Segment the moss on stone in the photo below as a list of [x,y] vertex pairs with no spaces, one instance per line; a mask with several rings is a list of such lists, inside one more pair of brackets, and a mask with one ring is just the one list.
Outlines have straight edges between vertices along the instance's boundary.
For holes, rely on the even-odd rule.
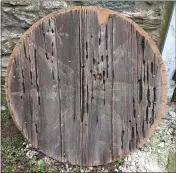
[[175,173],[176,171],[176,152],[170,152],[169,155],[168,159],[168,163],[167,168],[168,172],[174,172]]
[[163,47],[166,36],[169,24],[171,16],[173,9],[172,11],[173,7],[173,2],[166,2],[165,8],[166,10],[164,17],[164,23],[162,28],[160,32],[160,43],[159,47],[160,51],[164,48]]

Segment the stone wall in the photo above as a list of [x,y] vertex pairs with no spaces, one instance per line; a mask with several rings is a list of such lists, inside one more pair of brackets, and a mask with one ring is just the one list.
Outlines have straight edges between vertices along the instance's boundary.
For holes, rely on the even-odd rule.
[[[2,5],[2,26],[1,30],[2,34],[1,54],[2,60],[2,76],[5,76],[6,67],[11,53],[16,43],[23,33],[35,22],[46,15],[50,13],[59,9],[64,8],[75,5],[95,5],[100,6],[114,10],[120,11],[125,15],[131,18],[136,22],[140,24],[146,31],[150,33],[155,41],[159,44],[160,31],[163,25],[165,10],[165,2],[123,2],[116,1],[110,2],[78,2],[80,1],[75,2],[47,0],[17,0],[13,1],[9,0],[3,0]],[[2,80],[2,84],[4,84],[4,80]]]

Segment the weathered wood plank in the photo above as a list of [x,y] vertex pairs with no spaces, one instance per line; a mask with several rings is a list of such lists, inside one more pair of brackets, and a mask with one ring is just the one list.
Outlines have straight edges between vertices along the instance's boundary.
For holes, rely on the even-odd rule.
[[[81,98],[80,91],[81,93],[80,78],[80,74],[81,76],[80,69],[81,71],[80,62],[80,51],[79,46],[80,38],[79,34],[80,32],[79,28],[80,22],[79,17],[80,19],[80,11],[78,11],[73,13],[71,12],[57,17],[56,20],[58,37],[57,37],[58,61],[59,78],[60,92],[61,116],[61,125],[62,147],[62,161],[72,162],[74,164],[81,164],[81,138],[82,134],[81,123]],[[68,17],[70,20],[69,22]],[[72,42],[69,41],[72,40]]]

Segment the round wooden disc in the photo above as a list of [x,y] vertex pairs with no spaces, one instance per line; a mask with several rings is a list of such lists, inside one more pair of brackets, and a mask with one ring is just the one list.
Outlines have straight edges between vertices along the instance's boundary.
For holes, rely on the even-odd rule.
[[54,12],[34,24],[22,37],[14,49],[7,69],[6,86],[6,90],[8,103],[12,116],[18,127],[33,146],[49,156],[60,161],[78,165],[84,165],[88,166],[101,165],[109,163],[125,156],[130,152],[143,145],[146,140],[150,137],[165,111],[167,85],[165,68],[159,52],[156,46],[147,33],[136,24],[130,20],[116,12],[110,10],[97,7],[75,7]]

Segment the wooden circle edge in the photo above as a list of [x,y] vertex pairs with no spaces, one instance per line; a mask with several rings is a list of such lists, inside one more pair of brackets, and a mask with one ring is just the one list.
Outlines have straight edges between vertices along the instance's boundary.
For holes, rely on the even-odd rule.
[[[18,50],[19,45],[23,43],[23,38],[32,30],[43,22],[43,21],[48,19],[54,16],[72,11],[80,10],[88,10],[96,12],[98,17],[99,24],[107,23],[109,16],[109,15],[113,14],[117,15],[113,17],[120,17],[126,21],[132,24],[136,30],[137,31],[142,35],[145,37],[145,38],[149,43],[152,49],[159,61],[160,70],[161,76],[161,85],[162,91],[161,98],[162,102],[161,102],[159,110],[153,125],[150,128],[148,136],[141,141],[140,142],[138,147],[141,148],[152,135],[155,132],[156,128],[161,121],[162,117],[164,116],[167,99],[167,91],[168,85],[167,80],[167,76],[164,62],[160,53],[155,43],[146,31],[143,30],[138,24],[134,22],[130,19],[125,16],[124,16],[118,12],[113,11],[105,8],[93,6],[75,6],[73,7],[67,8],[59,10],[58,10],[47,15],[33,24],[21,37],[16,44],[10,56],[10,58],[7,66],[5,80],[5,93],[8,107],[12,118],[19,131],[23,133],[21,127],[19,127],[15,119],[15,117],[11,108],[10,104],[8,90],[9,82],[9,77],[11,69],[15,56],[14,57],[15,54]],[[120,157],[114,157],[111,163],[116,161],[125,157],[131,153],[138,149],[136,148],[132,150],[131,151],[124,154]],[[110,163],[105,163],[108,164]]]

